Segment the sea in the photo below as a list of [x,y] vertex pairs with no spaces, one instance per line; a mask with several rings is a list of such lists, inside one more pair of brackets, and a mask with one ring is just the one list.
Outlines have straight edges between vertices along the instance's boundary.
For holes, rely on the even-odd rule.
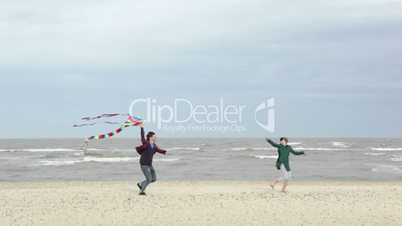
[[[38,181],[101,180],[127,180],[140,181],[144,179],[139,164],[139,155],[134,148],[140,144],[140,139],[112,138],[101,140],[96,140],[86,143],[81,139],[0,139],[0,181]],[[157,145],[168,151],[166,155],[155,153],[153,164],[157,175],[158,180],[176,181],[189,180],[270,180],[279,176],[279,172],[275,166],[277,155],[277,150],[265,141],[265,138],[158,138]],[[290,155],[290,164],[292,171],[292,179],[309,181],[327,180],[397,181],[402,180],[402,138],[290,138],[289,144],[297,151],[305,151],[306,155]]]

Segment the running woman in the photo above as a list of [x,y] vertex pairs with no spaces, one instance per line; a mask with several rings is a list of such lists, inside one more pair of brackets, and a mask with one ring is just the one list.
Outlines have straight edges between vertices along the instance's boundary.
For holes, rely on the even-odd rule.
[[287,193],[286,188],[291,177],[291,169],[289,163],[289,157],[290,153],[294,154],[295,155],[305,155],[305,152],[303,151],[298,152],[293,150],[291,146],[287,144],[289,140],[285,137],[281,137],[283,138],[280,138],[280,144],[274,143],[271,139],[267,138],[266,137],[266,141],[272,145],[274,147],[278,148],[278,158],[276,162],[276,166],[279,171],[280,169],[281,175],[281,177],[280,177],[275,180],[271,182],[270,186],[274,189],[275,185],[280,182],[283,182],[282,190],[280,190],[284,193]]

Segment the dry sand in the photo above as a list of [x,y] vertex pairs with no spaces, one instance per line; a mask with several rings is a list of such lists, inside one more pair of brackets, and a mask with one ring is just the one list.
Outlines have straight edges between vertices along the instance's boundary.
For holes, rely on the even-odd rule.
[[288,194],[279,193],[280,185],[274,191],[269,187],[268,182],[254,181],[203,181],[169,182],[159,181],[150,185],[147,190],[148,196],[139,196],[135,181],[87,181],[83,182],[76,181],[72,182],[0,182],[0,225],[402,225],[402,182],[336,182],[332,181],[318,182],[291,182]]

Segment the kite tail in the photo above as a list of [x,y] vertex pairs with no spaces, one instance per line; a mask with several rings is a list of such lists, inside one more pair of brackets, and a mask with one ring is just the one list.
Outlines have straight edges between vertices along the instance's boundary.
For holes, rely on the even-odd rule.
[[91,136],[86,138],[86,142],[87,141],[95,139],[103,139],[108,138],[120,133],[123,130],[130,125],[122,125],[121,127],[112,132],[110,132],[108,133],[95,136]]
[[123,130],[128,127],[133,126],[137,126],[142,124],[144,120],[142,118],[138,117],[130,116],[127,120],[127,121],[122,124],[121,127],[112,132],[95,136],[91,136],[86,138],[86,143],[88,143],[88,141],[96,139],[103,139],[108,138],[120,133]]

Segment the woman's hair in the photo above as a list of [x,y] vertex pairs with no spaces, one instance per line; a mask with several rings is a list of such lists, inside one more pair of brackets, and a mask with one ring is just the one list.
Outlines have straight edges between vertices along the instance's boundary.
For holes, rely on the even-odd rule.
[[147,140],[148,140],[153,136],[156,134],[153,132],[148,132],[148,134],[146,136]]
[[288,138],[284,137],[282,137],[281,136],[280,141],[285,140],[286,143],[288,143]]

